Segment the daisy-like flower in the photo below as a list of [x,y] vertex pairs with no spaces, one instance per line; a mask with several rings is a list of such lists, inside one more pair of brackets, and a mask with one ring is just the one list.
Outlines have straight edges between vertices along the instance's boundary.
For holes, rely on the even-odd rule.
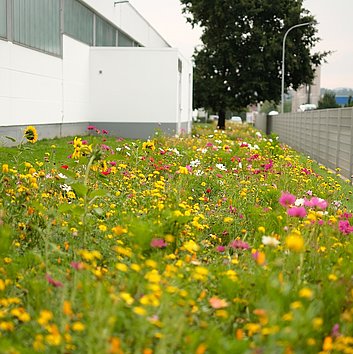
[[262,242],[265,246],[266,245],[274,247],[277,247],[280,243],[281,242],[274,237],[268,236],[262,236]]
[[33,126],[27,126],[24,132],[24,139],[25,137],[27,141],[34,144],[38,139],[38,136],[36,128]]

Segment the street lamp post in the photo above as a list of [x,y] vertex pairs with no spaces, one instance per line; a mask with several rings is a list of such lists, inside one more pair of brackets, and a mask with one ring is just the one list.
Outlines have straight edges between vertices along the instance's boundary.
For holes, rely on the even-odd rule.
[[303,23],[295,25],[289,28],[286,32],[283,38],[282,51],[282,73],[281,92],[281,113],[284,113],[284,87],[285,67],[285,44],[286,38],[289,32],[293,29],[299,27],[308,25],[312,23],[313,22],[305,22],[307,23]]
[[114,2],[114,6],[117,4],[123,3],[127,3],[130,1],[128,0],[122,0],[120,1],[116,1]]

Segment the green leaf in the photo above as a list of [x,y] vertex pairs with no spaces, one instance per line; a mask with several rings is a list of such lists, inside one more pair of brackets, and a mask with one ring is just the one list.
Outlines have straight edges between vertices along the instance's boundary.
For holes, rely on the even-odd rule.
[[95,190],[93,190],[93,191],[89,193],[89,197],[91,198],[98,197],[102,197],[107,195],[109,193],[105,190],[99,189]]
[[88,187],[81,183],[75,183],[71,185],[71,186],[75,192],[79,197],[83,197],[87,195],[88,191]]
[[5,136],[5,138],[12,141],[12,142],[16,142],[16,139],[10,136]]
[[102,208],[96,207],[98,208],[94,208],[93,210],[97,215],[102,216],[104,215],[104,210]]
[[73,205],[65,203],[66,204],[63,204],[59,205],[58,210],[59,212],[64,213],[71,212],[73,208]]

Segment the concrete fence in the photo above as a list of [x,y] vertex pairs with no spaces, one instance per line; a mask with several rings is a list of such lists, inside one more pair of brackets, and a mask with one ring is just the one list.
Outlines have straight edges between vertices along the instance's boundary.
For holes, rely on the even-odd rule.
[[346,178],[350,179],[353,173],[353,107],[346,108],[319,110],[304,112],[280,114],[276,116],[268,117],[259,114],[255,127],[267,133],[273,132],[279,136],[280,140],[296,150],[310,156],[313,159],[331,169],[340,168],[340,174]]

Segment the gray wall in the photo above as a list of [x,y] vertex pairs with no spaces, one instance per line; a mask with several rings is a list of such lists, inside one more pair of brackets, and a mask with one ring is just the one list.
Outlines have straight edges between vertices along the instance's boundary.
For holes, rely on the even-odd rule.
[[[340,168],[340,174],[346,178],[350,179],[353,173],[353,107],[347,108],[331,109],[292,113],[287,113],[272,117],[272,132],[278,135],[281,141],[285,143],[294,149],[307,155],[331,169]],[[265,131],[263,121],[260,122],[254,126],[261,130]]]

